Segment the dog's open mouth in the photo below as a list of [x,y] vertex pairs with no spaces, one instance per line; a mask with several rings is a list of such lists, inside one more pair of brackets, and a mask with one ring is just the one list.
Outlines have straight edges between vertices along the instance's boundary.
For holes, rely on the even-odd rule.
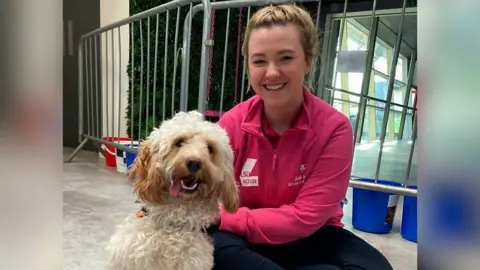
[[170,187],[170,194],[175,197],[180,193],[191,194],[195,192],[197,190],[200,183],[199,179],[193,176],[189,176],[181,178],[177,179],[174,179]]

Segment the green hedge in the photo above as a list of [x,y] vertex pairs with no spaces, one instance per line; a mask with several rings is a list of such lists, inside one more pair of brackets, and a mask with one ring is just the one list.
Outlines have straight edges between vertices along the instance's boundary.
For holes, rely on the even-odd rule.
[[[166,23],[166,13],[159,15],[158,47],[157,72],[154,74],[154,67],[155,37],[157,19],[156,15],[150,18],[150,33],[147,28],[147,18],[134,24],[134,75],[132,81],[131,67],[132,63],[130,58],[128,66],[129,87],[128,94],[128,104],[126,112],[127,120],[127,132],[129,136],[133,130],[133,140],[143,139],[152,130],[153,126],[158,126],[162,119],[163,109],[164,55],[164,46]],[[207,109],[219,111],[220,105],[220,99],[227,16],[227,10],[216,10],[215,15],[213,58],[212,62],[210,92]],[[193,17],[192,26],[190,61],[188,109],[196,109],[198,102],[198,90],[203,18],[203,12],[199,12]],[[235,71],[236,63],[238,15],[240,9],[231,9],[225,83],[223,110],[228,110],[234,106]],[[174,59],[174,47],[175,29],[177,10],[170,11],[169,20],[168,55],[166,93],[166,119],[172,115],[171,108]],[[130,0],[130,14],[133,15],[168,2],[164,0]],[[179,110],[181,67],[181,61],[179,57],[175,83],[175,112]],[[186,6],[181,8],[177,48],[181,48],[182,44],[183,24],[190,7]],[[237,101],[240,102],[243,63],[243,59],[240,52],[238,80]],[[143,43],[143,90],[142,97],[140,97],[141,79],[141,51],[140,22],[142,27]],[[147,60],[148,36],[150,36],[150,65],[149,80],[147,83]],[[314,2],[304,4],[309,11],[315,12],[318,4]],[[242,36],[247,20],[247,7],[243,11]],[[252,91],[247,91],[247,80],[245,79],[245,90],[244,101],[252,95]],[[133,101],[134,107],[130,106],[132,89],[134,89]],[[153,97],[155,97],[155,124],[153,114]],[[156,78],[155,84],[156,88],[155,96],[153,92],[155,74]],[[147,87],[149,91],[148,106],[146,97]],[[251,7],[251,15],[258,9]],[[148,113],[149,118],[147,127],[145,121]],[[130,40],[130,54],[131,56],[132,45]],[[130,117],[133,109],[133,119]],[[141,114],[141,121],[138,120]]]

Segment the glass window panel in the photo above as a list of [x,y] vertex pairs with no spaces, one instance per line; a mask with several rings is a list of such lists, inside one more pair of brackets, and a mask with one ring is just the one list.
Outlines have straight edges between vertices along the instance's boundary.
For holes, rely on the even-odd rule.
[[373,64],[373,68],[383,73],[388,74],[387,55],[387,48],[379,43],[380,42],[376,42],[374,54]]
[[401,121],[402,110],[399,111],[394,109],[391,109],[389,115],[389,125],[387,129],[388,138],[390,138],[390,141],[398,140],[399,136]]
[[404,125],[403,135],[403,139],[406,140],[410,140],[412,139],[413,129],[413,116],[412,111],[411,109],[407,109],[406,114]]
[[[378,74],[374,75],[374,97],[379,99],[386,100],[387,95],[388,83],[388,79],[380,75],[376,75]],[[384,103],[375,104],[378,106],[382,106],[380,105]]]
[[341,98],[337,99],[336,97],[334,100],[333,105],[337,110],[341,112],[350,119],[350,122],[352,126],[352,128],[355,128],[356,121],[358,113],[358,102],[352,102],[351,99],[356,97],[352,95],[347,93],[343,93],[338,91],[335,91],[340,93],[341,94]]
[[[362,73],[348,73],[348,91],[353,92],[359,94],[361,93],[361,87],[363,79],[364,74]],[[351,101],[359,103],[359,97],[357,96],[353,96],[353,94],[350,98]]]
[[405,58],[400,55],[398,60],[396,70],[395,79],[402,82],[406,82],[406,78],[404,78],[404,76],[407,77],[407,74],[404,74],[404,65],[408,63],[407,62]]
[[348,50],[352,51],[359,50],[365,50],[367,49],[368,41],[368,33],[366,30],[365,32],[360,29],[361,25],[353,19],[348,19],[347,24],[346,32],[348,43],[347,42]]
[[[395,83],[392,95],[392,100],[390,100],[394,103],[404,105],[404,99],[406,92],[406,85],[400,84]],[[402,111],[403,109],[403,107],[395,105],[393,105],[393,109],[396,110]]]

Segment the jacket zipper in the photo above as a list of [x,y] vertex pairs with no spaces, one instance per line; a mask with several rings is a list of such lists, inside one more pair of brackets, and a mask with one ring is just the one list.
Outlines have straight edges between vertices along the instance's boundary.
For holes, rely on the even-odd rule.
[[276,167],[278,156],[278,150],[284,137],[289,133],[289,130],[287,130],[280,138],[276,147],[273,152],[272,165],[271,180],[270,178],[269,193],[268,191],[269,196],[269,200],[273,197],[274,191],[274,177],[276,174]]
[[[278,150],[284,137],[292,130],[287,130],[280,138],[278,142],[277,146],[274,150],[271,144],[270,146],[273,150],[272,165],[272,171],[270,175],[270,182],[267,188],[268,190],[267,195],[268,193],[268,202],[272,198],[274,189],[274,177],[276,173],[276,165],[278,157]],[[263,135],[259,137],[262,137],[269,145],[270,143],[268,139]],[[254,133],[253,134],[257,136],[259,135],[255,133]]]
[[[269,189],[269,199],[272,198],[273,194],[274,184],[274,177],[276,174],[276,169],[277,157],[277,153],[278,153],[276,149],[275,149],[273,154],[272,165],[272,169],[270,182]],[[278,149],[278,144],[277,147]]]

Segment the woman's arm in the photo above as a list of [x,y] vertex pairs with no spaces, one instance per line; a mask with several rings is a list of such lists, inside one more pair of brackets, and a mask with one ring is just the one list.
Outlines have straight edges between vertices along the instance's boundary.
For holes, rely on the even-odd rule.
[[252,243],[264,243],[279,244],[294,241],[308,236],[315,232],[327,222],[338,208],[345,195],[349,182],[353,157],[353,132],[349,122],[346,118],[344,123],[336,129],[316,163],[313,172],[302,188],[295,202],[289,205],[285,205],[278,208],[266,208],[251,210],[245,207],[240,208],[236,214],[229,214],[222,210],[220,229],[244,236]]

